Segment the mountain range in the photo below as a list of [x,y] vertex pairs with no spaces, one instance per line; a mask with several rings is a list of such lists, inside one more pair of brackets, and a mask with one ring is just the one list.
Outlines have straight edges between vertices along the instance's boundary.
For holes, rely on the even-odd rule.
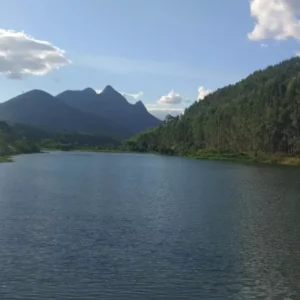
[[0,119],[12,123],[21,123],[49,131],[54,132],[65,130],[69,131],[102,134],[120,140],[128,137],[146,129],[159,125],[161,121],[149,113],[141,101],[134,104],[129,103],[124,96],[108,85],[99,95],[91,88],[87,88],[83,90],[68,90],[63,92],[56,96],[40,90],[32,90],[17,96],[5,102],[0,104]]

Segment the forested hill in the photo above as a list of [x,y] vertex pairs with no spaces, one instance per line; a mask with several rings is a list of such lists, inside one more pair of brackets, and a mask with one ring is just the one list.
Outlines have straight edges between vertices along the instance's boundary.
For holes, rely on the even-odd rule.
[[69,132],[65,130],[60,132],[54,133],[43,131],[39,129],[22,124],[10,124],[0,120],[0,162],[6,161],[9,156],[18,154],[35,153],[40,152],[40,149],[74,150],[91,150],[96,151],[106,149],[116,148],[120,142],[104,135],[73,132]]
[[26,126],[20,125],[15,125],[13,126],[6,123],[7,122],[0,121],[0,162],[4,161],[6,156],[24,153],[33,153],[40,152],[39,146],[36,141],[40,136],[40,130],[32,129]]
[[163,125],[137,135],[126,142],[126,148],[137,151],[156,151],[164,153],[187,154],[203,149],[221,151],[228,150],[238,153],[251,153],[256,154],[260,152],[271,153],[281,153],[296,154],[300,149],[297,144],[300,137],[300,58],[293,58],[261,71],[257,71],[245,79],[236,84],[220,89],[209,95],[202,101],[197,101],[187,109],[183,115],[174,118],[168,117]]

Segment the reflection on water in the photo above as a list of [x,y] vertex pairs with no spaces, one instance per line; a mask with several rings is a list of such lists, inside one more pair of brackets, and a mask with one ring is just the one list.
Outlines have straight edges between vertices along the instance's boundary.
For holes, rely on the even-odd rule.
[[123,154],[71,153],[55,152],[47,154],[18,156],[14,164],[0,164],[0,299],[234,299],[300,299],[300,200],[299,169],[264,166],[249,166],[227,163],[188,160],[180,158],[149,155]]

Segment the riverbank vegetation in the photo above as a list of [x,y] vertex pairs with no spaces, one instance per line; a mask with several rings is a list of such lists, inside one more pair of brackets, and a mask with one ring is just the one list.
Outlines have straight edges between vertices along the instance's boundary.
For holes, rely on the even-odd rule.
[[24,130],[23,126],[19,126],[21,127],[9,125],[5,122],[0,122],[0,162],[11,162],[11,156],[14,155],[26,153],[27,154],[32,153],[36,153],[40,152],[40,149],[34,138],[30,136],[30,133]]
[[113,151],[120,143],[112,138],[102,135],[90,134],[64,131],[56,133],[52,133],[44,131],[22,124],[16,124],[12,125],[2,121],[0,121],[0,162],[7,162],[11,161],[11,156],[19,154],[39,153],[42,149],[71,151],[69,150],[102,151]]
[[110,137],[102,135],[96,134],[81,133],[75,132],[62,131],[53,135],[43,139],[39,142],[42,149],[48,149],[68,151],[74,150],[91,151],[97,151],[112,150],[119,146],[120,142]]

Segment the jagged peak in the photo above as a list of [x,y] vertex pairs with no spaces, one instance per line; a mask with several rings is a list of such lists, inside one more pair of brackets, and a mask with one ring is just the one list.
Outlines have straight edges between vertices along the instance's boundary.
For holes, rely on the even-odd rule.
[[147,110],[145,106],[141,100],[137,101],[134,105],[136,107],[140,110],[148,111]]
[[93,88],[89,87],[87,88],[86,88],[83,90],[81,91],[83,92],[91,94],[96,94],[96,92]]
[[117,103],[125,105],[129,105],[129,103],[126,98],[126,97],[109,85],[107,85],[104,89],[99,95],[100,99],[105,100],[103,101],[108,101],[112,103]]
[[135,105],[141,107],[145,108],[145,106],[141,100],[140,100],[136,102]]
[[117,94],[117,92],[111,85],[107,85],[102,92],[103,93],[107,93],[116,92]]

